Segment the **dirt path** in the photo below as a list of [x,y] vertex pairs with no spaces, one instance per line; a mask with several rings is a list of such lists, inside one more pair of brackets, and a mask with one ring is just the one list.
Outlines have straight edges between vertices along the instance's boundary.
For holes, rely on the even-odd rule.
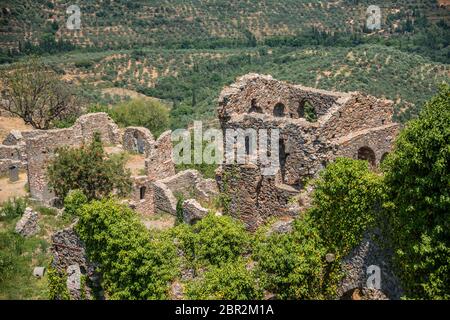
[[11,130],[19,130],[21,131],[32,130],[32,127],[25,124],[22,119],[18,118],[4,117],[0,116],[0,143],[1,143]]
[[27,174],[24,172],[19,174],[19,181],[13,183],[9,182],[9,178],[8,177],[4,178],[0,178],[0,204],[12,197],[22,197],[27,195],[27,193],[25,189],[25,187],[27,183]]

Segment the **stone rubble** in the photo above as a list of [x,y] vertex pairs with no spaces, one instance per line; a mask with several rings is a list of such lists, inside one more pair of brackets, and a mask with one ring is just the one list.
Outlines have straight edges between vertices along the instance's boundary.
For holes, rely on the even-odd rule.
[[24,237],[30,237],[36,234],[40,231],[40,228],[38,224],[39,216],[39,214],[29,207],[27,207],[23,215],[19,221],[17,223],[15,227],[15,232],[19,234]]

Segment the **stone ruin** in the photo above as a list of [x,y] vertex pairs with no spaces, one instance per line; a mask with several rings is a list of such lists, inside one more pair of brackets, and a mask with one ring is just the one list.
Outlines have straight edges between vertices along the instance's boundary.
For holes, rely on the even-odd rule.
[[[176,213],[176,194],[181,193],[187,198],[190,194],[190,186],[197,190],[196,194],[205,198],[214,195],[218,190],[214,180],[203,179],[197,171],[191,170],[176,175],[174,163],[172,159],[172,150],[171,131],[163,132],[157,140],[148,129],[140,127],[128,127],[121,131],[106,113],[92,113],[80,117],[72,127],[66,129],[18,131],[11,131],[0,146],[0,174],[9,174],[11,180],[18,175],[18,169],[27,170],[28,184],[31,198],[47,205],[55,205],[58,201],[53,193],[49,188],[46,173],[48,165],[60,147],[76,147],[91,142],[95,132],[100,133],[102,142],[106,147],[143,156],[142,171],[132,175],[133,187],[132,191],[127,202],[133,209],[145,214],[152,214],[156,212]],[[206,186],[210,190],[203,190]]]
[[[233,84],[223,90],[219,98],[218,115],[222,129],[268,129],[279,129],[279,169],[272,175],[262,175],[264,164],[260,162],[232,165],[224,163],[218,168],[216,180],[204,179],[196,170],[188,170],[176,173],[172,157],[171,131],[164,132],[156,141],[148,129],[132,126],[121,131],[106,113],[87,114],[79,118],[71,128],[51,130],[12,131],[0,146],[0,174],[8,174],[14,178],[18,169],[26,169],[31,197],[45,204],[55,205],[56,200],[47,183],[46,168],[58,148],[64,146],[77,147],[91,141],[95,132],[100,132],[104,145],[142,155],[146,161],[142,172],[133,175],[133,190],[127,202],[129,206],[144,214],[162,212],[177,215],[177,198],[187,199],[182,204],[184,221],[194,223],[206,215],[208,211],[200,205],[209,202],[218,194],[220,188],[230,194],[229,213],[244,222],[249,230],[254,230],[273,216],[289,221],[292,216],[298,215],[301,209],[309,204],[310,187],[305,188],[306,182],[317,175],[328,163],[339,157],[367,160],[372,167],[377,167],[390,151],[399,130],[399,124],[392,121],[393,102],[357,92],[343,93],[313,89],[276,80],[269,76],[249,74],[240,78]],[[86,260],[84,249],[73,229],[69,228],[58,232],[52,236],[53,243],[54,267],[61,271],[69,272],[68,285],[72,296],[79,298],[79,278],[81,273],[96,279],[92,264]],[[344,290],[361,285],[363,269],[359,264],[359,250],[355,257],[349,256],[346,264],[354,269],[343,285]],[[289,223],[282,222],[277,228],[283,231],[289,229]],[[398,294],[384,288],[391,295]]]
[[226,185],[231,194],[230,213],[244,221],[248,228],[253,230],[273,216],[286,216],[298,214],[300,205],[291,200],[299,196],[309,179],[317,176],[318,172],[337,157],[345,157],[367,160],[372,167],[377,167],[390,150],[399,130],[399,124],[392,121],[393,109],[393,101],[380,99],[358,92],[342,93],[313,89],[276,80],[269,76],[249,74],[240,78],[232,85],[223,89],[219,99],[218,114],[222,129],[268,129],[279,129],[279,168],[274,175],[262,175],[262,162],[233,165],[224,163],[218,171],[218,180],[222,187]]

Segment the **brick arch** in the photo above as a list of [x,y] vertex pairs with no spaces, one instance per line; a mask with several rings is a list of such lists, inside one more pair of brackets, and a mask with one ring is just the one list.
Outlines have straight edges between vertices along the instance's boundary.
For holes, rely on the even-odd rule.
[[285,114],[286,109],[284,104],[282,103],[277,103],[274,108],[273,111],[273,115],[276,117],[283,117],[287,114]]
[[366,146],[364,146],[358,149],[357,158],[360,160],[367,160],[371,166],[375,166],[376,164],[376,159],[375,152],[370,148]]

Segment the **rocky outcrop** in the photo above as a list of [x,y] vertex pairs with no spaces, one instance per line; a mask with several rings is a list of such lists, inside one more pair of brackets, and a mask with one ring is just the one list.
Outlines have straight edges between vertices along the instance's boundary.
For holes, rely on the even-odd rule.
[[17,223],[15,227],[15,232],[25,237],[29,237],[34,235],[38,233],[40,230],[38,223],[39,218],[39,214],[36,212],[31,208],[27,207],[23,215],[19,221]]

